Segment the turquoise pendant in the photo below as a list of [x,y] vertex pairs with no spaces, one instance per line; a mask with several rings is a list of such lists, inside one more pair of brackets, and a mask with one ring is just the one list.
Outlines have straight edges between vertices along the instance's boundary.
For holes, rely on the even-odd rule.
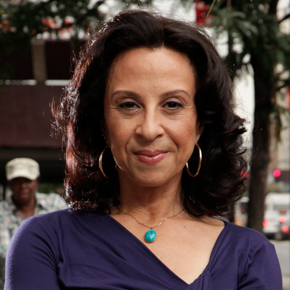
[[150,243],[155,241],[155,240],[157,236],[157,234],[155,230],[151,229],[147,231],[145,235],[145,241]]

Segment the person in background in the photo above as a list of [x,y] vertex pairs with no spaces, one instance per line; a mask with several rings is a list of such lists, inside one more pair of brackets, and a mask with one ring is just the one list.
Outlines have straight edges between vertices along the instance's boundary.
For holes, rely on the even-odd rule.
[[16,231],[25,219],[32,216],[54,211],[67,208],[67,205],[65,201],[60,195],[52,193],[50,194],[37,193],[38,183],[38,179],[40,175],[39,168],[39,164],[34,160],[27,158],[17,158],[8,162],[6,166],[6,176],[9,188],[10,188],[12,193],[5,200],[0,202],[0,289],[3,289],[5,264],[6,253],[12,237]]

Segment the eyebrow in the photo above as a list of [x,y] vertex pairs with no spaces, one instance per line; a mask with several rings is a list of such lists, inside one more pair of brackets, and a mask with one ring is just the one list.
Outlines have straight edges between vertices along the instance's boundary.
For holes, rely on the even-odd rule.
[[121,94],[125,94],[129,96],[136,97],[134,96],[140,97],[140,95],[136,93],[129,91],[124,90],[120,90],[115,92],[111,95],[112,99],[115,95]]
[[[134,92],[130,91],[123,90],[119,90],[119,91],[114,92],[111,97],[113,98],[116,95],[121,94],[125,94],[129,96],[136,97],[141,97],[140,95]],[[184,90],[173,90],[175,91],[170,91],[165,93],[160,96],[165,97],[170,97],[172,95],[180,93],[185,93],[188,97],[192,98],[190,97],[193,97]]]
[[188,97],[192,98],[190,97],[193,97],[184,90],[176,90],[172,91],[162,94],[162,96],[167,97],[171,96],[172,95],[180,93],[185,93]]

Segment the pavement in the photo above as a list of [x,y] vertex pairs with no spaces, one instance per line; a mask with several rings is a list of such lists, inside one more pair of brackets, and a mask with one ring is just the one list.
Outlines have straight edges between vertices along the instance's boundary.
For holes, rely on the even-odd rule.
[[283,290],[290,290],[290,242],[289,240],[285,240],[281,241],[270,240],[271,243],[274,244],[277,253],[281,268],[282,273],[283,285]]
[[283,276],[283,290],[290,290],[290,277],[288,276]]

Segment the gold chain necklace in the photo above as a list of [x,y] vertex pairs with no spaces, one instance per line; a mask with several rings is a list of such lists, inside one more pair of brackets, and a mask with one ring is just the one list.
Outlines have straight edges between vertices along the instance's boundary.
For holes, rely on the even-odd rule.
[[156,225],[152,227],[150,227],[140,222],[132,215],[123,211],[119,206],[118,209],[123,213],[130,216],[139,224],[150,229],[146,232],[144,237],[145,241],[150,243],[155,241],[157,236],[157,234],[155,230],[153,229],[159,226],[164,222],[169,219],[175,217],[181,213],[181,212],[185,210],[183,209],[179,212],[176,214],[166,218],[162,221]]

